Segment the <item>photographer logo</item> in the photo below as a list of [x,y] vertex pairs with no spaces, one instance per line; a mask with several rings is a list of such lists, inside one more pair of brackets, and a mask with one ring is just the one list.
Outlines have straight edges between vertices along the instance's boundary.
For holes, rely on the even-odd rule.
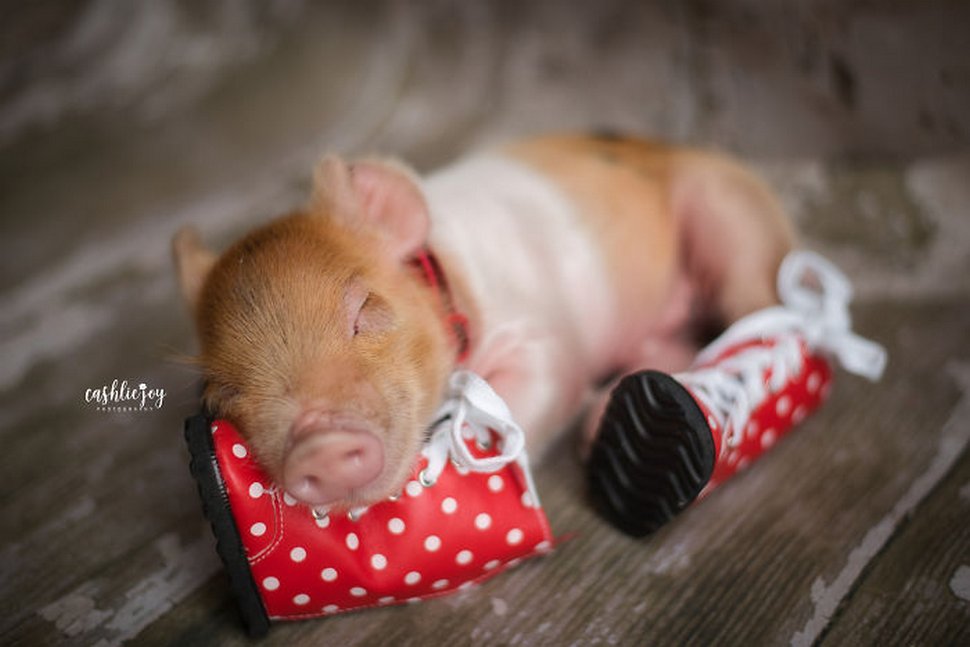
[[114,379],[110,385],[86,389],[84,394],[85,402],[99,411],[112,412],[126,412],[153,411],[161,409],[166,394],[164,388],[152,388],[142,381],[136,385],[130,385],[128,380],[120,380]]

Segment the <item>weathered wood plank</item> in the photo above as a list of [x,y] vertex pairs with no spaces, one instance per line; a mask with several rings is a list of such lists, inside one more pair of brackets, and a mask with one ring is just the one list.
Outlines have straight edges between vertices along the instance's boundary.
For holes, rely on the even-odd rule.
[[[970,645],[970,452],[964,450],[957,466],[933,494],[905,523],[898,536],[874,562],[870,571],[854,590],[829,632],[825,634],[823,644],[840,645],[862,644],[949,645]],[[969,398],[954,413],[949,423],[968,430]]]
[[[714,141],[739,151],[811,157],[785,196],[801,206],[800,223],[819,248],[834,253],[869,294],[887,299],[863,305],[859,328],[891,346],[891,372],[877,388],[843,376],[831,404],[748,473],[647,541],[628,540],[601,523],[586,505],[581,469],[567,441],[536,476],[556,532],[576,535],[554,553],[460,596],[417,605],[275,627],[265,644],[782,644],[799,635],[826,635],[828,642],[966,641],[965,603],[954,600],[954,569],[966,563],[966,460],[897,534],[895,511],[934,470],[942,431],[962,398],[944,367],[967,360],[970,327],[966,290],[966,161],[911,173],[892,163],[872,169],[821,162],[829,153],[947,151],[968,112],[957,107],[967,88],[958,79],[934,101],[920,90],[895,110],[885,110],[881,92],[900,97],[898,69],[887,82],[882,54],[917,22],[936,39],[907,89],[961,61],[959,10],[943,2],[888,10],[851,4],[828,13],[853,29],[806,33],[805,51],[787,41],[791,10],[767,10],[752,22],[747,8],[592,2],[564,13],[552,3],[442,4],[407,12],[405,4],[317,4],[283,48],[226,81],[196,109],[133,128],[96,117],[25,138],[0,155],[0,299],[0,475],[0,644],[109,644],[129,638],[149,644],[247,644],[200,512],[180,435],[182,417],[196,408],[192,376],[167,363],[168,349],[187,349],[191,336],[171,284],[166,240],[181,220],[197,221],[216,239],[303,199],[299,184],[322,147],[395,152],[425,168],[478,143],[536,130],[611,125],[680,140]],[[84,390],[117,377],[145,380],[170,390],[163,412],[146,416],[94,413],[80,402]],[[850,59],[838,61],[843,95],[850,76],[883,81],[858,85],[855,110],[841,110],[818,69],[806,85],[805,72],[833,47]],[[889,516],[885,548],[880,554],[866,540]],[[773,64],[738,77],[735,62],[771,60]],[[844,609],[830,624],[825,603]],[[553,40],[540,34],[550,23],[557,26]],[[764,81],[751,96],[752,78]]]

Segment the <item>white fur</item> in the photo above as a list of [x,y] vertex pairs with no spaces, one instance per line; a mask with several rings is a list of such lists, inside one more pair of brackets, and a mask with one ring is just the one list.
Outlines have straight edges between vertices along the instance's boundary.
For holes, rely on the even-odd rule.
[[[432,216],[431,247],[460,267],[458,271],[481,318],[468,367],[494,381],[493,385],[508,401],[522,426],[561,424],[563,413],[570,414],[591,380],[604,370],[614,314],[614,296],[601,253],[577,211],[560,190],[542,175],[518,162],[495,154],[468,159],[433,175],[423,183]],[[556,406],[565,411],[549,411]]]

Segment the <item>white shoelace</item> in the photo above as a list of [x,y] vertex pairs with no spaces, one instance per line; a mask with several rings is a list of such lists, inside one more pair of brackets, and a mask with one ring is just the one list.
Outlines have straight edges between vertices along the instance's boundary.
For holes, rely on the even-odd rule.
[[[806,250],[789,253],[778,271],[778,293],[783,305],[760,310],[736,322],[698,355],[694,365],[702,366],[714,360],[731,346],[758,339],[776,339],[772,347],[759,346],[748,349],[719,362],[717,367],[701,368],[675,376],[693,392],[719,419],[724,428],[725,447],[740,444],[751,412],[769,395],[764,382],[764,372],[770,368],[771,376],[767,389],[774,392],[782,389],[789,379],[802,371],[802,353],[799,340],[804,340],[809,350],[829,354],[846,370],[874,381],[882,376],[887,359],[883,346],[852,333],[848,307],[853,289],[844,274],[822,256]],[[813,277],[818,284],[817,290],[807,284]]]
[[[450,375],[448,396],[435,418],[440,421],[433,429],[428,443],[423,451],[429,462],[420,474],[419,481],[426,487],[431,487],[437,481],[449,458],[458,468],[476,472],[496,472],[515,460],[522,469],[533,506],[538,507],[539,501],[528,464],[524,432],[514,421],[506,404],[483,378],[470,371],[459,370]],[[464,433],[474,438],[480,446],[487,447],[493,442],[490,429],[498,435],[497,454],[478,458],[473,456],[464,439]]]

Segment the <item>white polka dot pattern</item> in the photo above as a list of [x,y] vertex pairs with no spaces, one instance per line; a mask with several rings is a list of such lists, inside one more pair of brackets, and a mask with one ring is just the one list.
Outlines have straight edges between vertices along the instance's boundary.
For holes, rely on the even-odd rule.
[[813,394],[817,393],[823,381],[820,373],[816,372],[812,372],[808,379],[806,386],[807,390],[809,394]]
[[783,396],[777,399],[776,406],[776,412],[779,417],[783,417],[788,415],[791,410],[792,402],[790,396]]
[[423,490],[423,486],[417,481],[411,481],[406,484],[405,490],[408,495],[412,497],[416,497],[420,495]]
[[[709,422],[716,439],[721,441],[721,450],[705,492],[725,481],[735,473],[746,468],[763,453],[775,445],[793,428],[805,420],[822,402],[831,386],[832,372],[827,360],[822,357],[810,354],[806,346],[801,344],[803,369],[789,377],[787,382],[777,389],[767,389],[763,400],[754,403],[748,420],[740,437],[736,437],[734,446],[729,446],[714,427],[719,424],[723,429],[723,421],[719,421],[700,399],[694,397],[706,418],[715,418],[714,425]],[[774,342],[769,339],[758,343],[770,348]],[[770,368],[766,368],[765,384],[770,384]],[[726,357],[734,357],[730,348],[724,351]]]
[[776,432],[772,429],[766,429],[760,437],[760,441],[763,448],[766,449],[770,448],[775,442],[777,438]]
[[[306,506],[287,493],[270,486],[271,482],[258,468],[249,450],[230,424],[220,421],[214,434],[217,458],[237,527],[246,531],[241,534],[255,584],[268,614],[275,618],[331,615],[365,607],[406,603],[450,591],[465,590],[480,580],[497,574],[523,557],[541,554],[552,548],[552,538],[542,510],[534,504],[517,464],[493,472],[462,472],[450,461],[433,486],[424,487],[417,478],[427,459],[420,460],[398,497],[373,505],[354,518],[337,509],[330,514],[314,516]],[[497,452],[498,442],[479,448],[472,437],[468,447],[476,456]]]

